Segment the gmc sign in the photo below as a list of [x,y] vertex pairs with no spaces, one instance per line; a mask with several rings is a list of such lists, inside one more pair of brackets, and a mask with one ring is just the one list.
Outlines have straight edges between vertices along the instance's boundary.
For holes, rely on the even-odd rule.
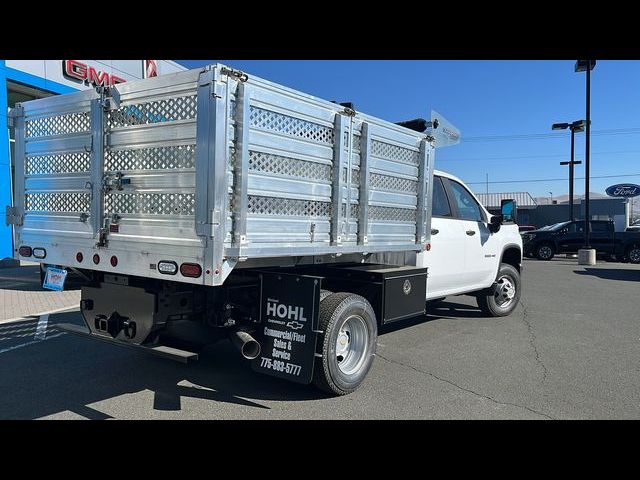
[[126,82],[126,80],[114,75],[109,75],[108,73],[100,71],[77,60],[63,60],[63,74],[65,77],[75,81],[79,81],[88,85],[99,86],[112,86],[116,84]]

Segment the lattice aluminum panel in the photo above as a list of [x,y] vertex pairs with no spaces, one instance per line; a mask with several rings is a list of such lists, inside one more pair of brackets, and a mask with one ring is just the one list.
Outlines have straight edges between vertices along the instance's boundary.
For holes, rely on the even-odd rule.
[[90,170],[91,155],[86,152],[75,152],[73,153],[59,154],[41,155],[27,156],[25,162],[25,175],[48,174],[85,172]]
[[25,121],[25,138],[40,137],[87,132],[91,129],[90,112],[76,112],[74,113],[38,118]]
[[142,103],[123,106],[116,110],[109,112],[108,119],[108,125],[110,128],[137,125],[160,123],[178,120],[193,119],[196,117],[197,106],[196,95],[185,96],[165,99]]
[[90,195],[86,193],[33,193],[25,195],[25,210],[32,212],[89,212],[90,208]]
[[193,215],[195,208],[195,194],[173,193],[139,193],[131,194],[127,193],[125,194],[111,194],[106,196],[105,201],[105,213],[130,214],[176,215]]
[[264,109],[258,107],[250,106],[250,124],[252,127],[264,129],[286,134],[291,136],[314,141],[322,144],[333,145],[334,139],[334,129],[322,125]]
[[[349,216],[350,214],[351,219],[357,219],[357,218],[359,211],[359,206],[353,203],[350,207],[350,211]],[[342,204],[342,215],[346,217],[346,204]]]
[[250,195],[248,198],[248,212],[252,214],[283,216],[323,217],[329,217],[331,213],[331,204],[328,202],[324,202],[305,200],[298,200],[281,198],[254,196]]
[[[352,169],[351,172],[351,179],[352,187],[356,187],[359,185],[360,179],[360,170],[356,169]],[[346,176],[347,168],[343,169],[343,173],[342,177],[344,182],[348,181],[347,180]]]
[[373,189],[398,191],[405,193],[417,193],[418,182],[413,180],[372,173],[370,176],[370,185]]
[[[352,152],[356,153],[360,153],[361,141],[361,137],[358,135],[354,135],[353,138],[354,138],[354,142]],[[349,145],[349,140],[351,137],[348,131],[345,131],[344,134],[345,149],[348,151]]]
[[380,157],[391,160],[418,165],[419,161],[419,155],[417,151],[405,148],[379,141],[373,139],[371,146],[371,154]]
[[249,151],[249,170],[269,173],[330,182],[332,177],[332,167],[329,165],[301,160],[283,156],[253,151]]
[[109,149],[105,151],[105,171],[159,170],[166,170],[195,168],[195,145],[186,145],[184,146],[168,146],[138,149],[112,150]]
[[411,209],[396,208],[392,207],[370,206],[368,212],[371,220],[391,221],[402,222],[415,222],[416,218],[416,211]]

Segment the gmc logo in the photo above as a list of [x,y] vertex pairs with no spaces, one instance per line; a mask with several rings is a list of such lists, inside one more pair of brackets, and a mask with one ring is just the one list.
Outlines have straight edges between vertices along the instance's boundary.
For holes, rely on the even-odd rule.
[[107,87],[126,82],[126,80],[114,75],[110,75],[106,72],[98,71],[94,68],[76,60],[63,60],[63,75],[68,78],[75,81],[79,81],[88,85],[103,86]]

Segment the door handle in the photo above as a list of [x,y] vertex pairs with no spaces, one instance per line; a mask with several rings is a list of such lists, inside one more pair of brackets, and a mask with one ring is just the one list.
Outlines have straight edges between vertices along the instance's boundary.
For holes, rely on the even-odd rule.
[[476,232],[473,230],[467,230],[466,233],[467,235],[471,236],[475,235]]
[[431,229],[431,235],[436,235],[440,232],[439,231],[438,229]]

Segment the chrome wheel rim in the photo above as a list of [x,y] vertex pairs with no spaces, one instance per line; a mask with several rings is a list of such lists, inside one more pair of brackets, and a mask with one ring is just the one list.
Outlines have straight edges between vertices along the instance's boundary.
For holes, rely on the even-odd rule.
[[511,278],[507,276],[503,276],[498,279],[496,289],[495,287],[494,296],[496,303],[499,307],[504,308],[508,307],[513,301],[515,297],[516,293],[516,289],[515,284]]
[[351,315],[344,321],[340,327],[336,342],[336,359],[338,367],[343,374],[350,375],[356,372],[360,369],[366,358],[366,354],[369,337],[369,333],[364,319],[358,315]]
[[551,248],[547,246],[544,246],[540,248],[539,253],[540,257],[546,259],[551,257],[552,253],[552,252]]
[[634,263],[640,263],[640,249],[635,248],[630,251],[629,256],[630,261]]

